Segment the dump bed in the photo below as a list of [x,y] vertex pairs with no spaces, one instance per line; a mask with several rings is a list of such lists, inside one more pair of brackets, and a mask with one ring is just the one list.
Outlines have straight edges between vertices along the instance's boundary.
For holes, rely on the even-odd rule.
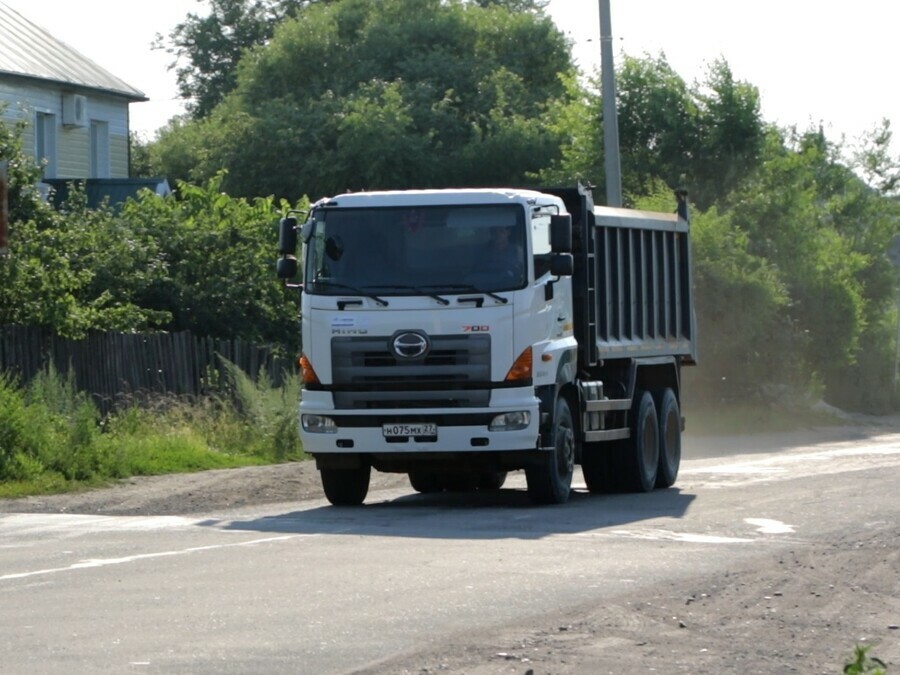
[[563,198],[573,218],[575,273],[573,279],[576,336],[578,340],[580,366],[589,367],[611,359],[677,356],[684,364],[696,361],[696,329],[693,305],[689,227],[685,212],[669,214],[594,206],[589,189],[580,188],[545,190]]

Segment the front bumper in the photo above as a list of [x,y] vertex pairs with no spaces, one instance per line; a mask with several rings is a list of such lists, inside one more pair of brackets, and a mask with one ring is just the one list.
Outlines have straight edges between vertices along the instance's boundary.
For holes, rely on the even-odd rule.
[[[337,427],[330,433],[309,433],[300,423],[300,432],[304,450],[313,455],[330,453],[367,454],[439,453],[536,450],[539,446],[540,434],[540,419],[539,402],[531,389],[526,396],[508,389],[500,395],[491,407],[474,409],[433,409],[335,410],[330,404],[330,395],[310,392],[313,396],[305,395],[299,409],[300,419],[306,414],[330,417]],[[430,423],[437,425],[437,435],[425,437],[413,436],[385,438],[382,429],[385,424],[414,424]],[[495,416],[518,411],[529,412],[529,423],[521,429],[496,431],[488,428]]]

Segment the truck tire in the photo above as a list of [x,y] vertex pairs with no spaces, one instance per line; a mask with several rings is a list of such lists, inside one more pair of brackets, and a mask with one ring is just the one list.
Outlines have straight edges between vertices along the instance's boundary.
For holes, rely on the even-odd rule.
[[654,400],[649,391],[636,391],[632,409],[631,438],[618,447],[617,481],[626,492],[649,492],[655,488],[659,466],[659,428]]
[[474,492],[478,487],[480,478],[479,474],[469,471],[463,471],[461,472],[448,472],[441,476],[439,480],[444,490],[451,492]]
[[501,471],[484,471],[479,474],[478,490],[499,490],[505,483],[507,476],[507,472]]
[[681,455],[681,419],[678,401],[673,390],[667,387],[656,395],[656,403],[659,425],[659,466],[655,486],[659,488],[667,488],[674,485],[679,471]]
[[440,492],[443,490],[443,486],[437,473],[430,471],[411,471],[408,475],[410,483],[414,490],[420,493],[427,494]]
[[325,496],[331,504],[338,506],[356,506],[363,503],[368,491],[371,472],[370,466],[348,469],[324,468],[319,471]]
[[526,478],[528,494],[532,501],[539,504],[559,504],[567,502],[569,498],[574,467],[575,449],[574,423],[568,403],[564,397],[560,396],[556,404],[552,433],[555,451],[544,453],[537,464],[526,467]]
[[581,463],[583,476],[589,492],[593,494],[601,494],[615,491],[616,484],[614,478],[613,466],[611,461],[614,448],[610,442],[604,443],[597,442],[584,444]]

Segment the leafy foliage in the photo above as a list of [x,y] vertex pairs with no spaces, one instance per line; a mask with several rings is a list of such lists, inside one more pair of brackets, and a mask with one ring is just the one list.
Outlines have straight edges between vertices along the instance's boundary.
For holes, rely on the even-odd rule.
[[170,197],[162,199],[149,196],[126,203],[118,219],[128,230],[147,242],[144,250],[157,269],[135,296],[140,305],[169,318],[158,322],[159,327],[170,331],[188,330],[200,336],[236,337],[259,342],[288,343],[296,332],[296,297],[285,291],[275,278],[273,266],[278,214],[289,207],[268,198],[250,201],[229,197],[221,191],[221,175],[201,187],[183,183],[178,186],[179,198]]
[[235,88],[237,66],[245,51],[268,41],[278,23],[311,2],[307,0],[209,0],[209,14],[203,17],[192,12],[165,37],[157,35],[153,48],[163,50],[176,58],[170,67],[175,69],[180,96],[188,100],[187,108],[195,118],[207,117],[225,95]]
[[[241,195],[273,194],[294,201],[304,194],[316,197],[352,189],[521,182],[548,164],[559,148],[559,139],[545,123],[549,110],[568,94],[559,75],[574,72],[565,38],[541,11],[513,12],[502,3],[476,5],[436,0],[387,0],[378,3],[344,0],[312,5],[279,25],[269,43],[247,54],[238,67],[236,87],[204,122],[182,122],[161,132],[157,155],[166,175],[204,182],[222,167],[229,170],[223,186],[229,193]],[[255,148],[250,162],[246,148]]]
[[275,278],[273,266],[277,219],[288,206],[269,198],[250,201],[229,197],[221,191],[221,174],[202,187],[189,184],[179,185],[179,197],[160,198],[148,191],[116,211],[109,208],[88,209],[85,194],[74,188],[60,211],[52,210],[26,180],[34,180],[34,172],[21,152],[16,135],[7,139],[5,152],[13,156],[10,185],[11,207],[9,253],[0,259],[0,324],[38,325],[66,337],[80,338],[89,330],[141,331],[150,329],[189,330],[198,335],[287,344],[296,333],[296,297],[285,291]]
[[[705,81],[689,86],[670,66],[663,55],[649,56],[642,58],[626,56],[617,69],[617,113],[623,189],[630,200],[652,193],[657,182],[661,180],[671,188],[688,187],[694,204],[705,210],[729,194],[760,164],[766,131],[760,117],[758,91],[752,85],[735,81],[727,63],[719,60],[710,67]],[[563,144],[561,152],[564,159],[541,172],[545,180],[581,178],[604,188],[604,152],[601,146],[603,105],[598,86],[580,93],[575,82],[568,98],[570,110],[556,111],[552,123]]]

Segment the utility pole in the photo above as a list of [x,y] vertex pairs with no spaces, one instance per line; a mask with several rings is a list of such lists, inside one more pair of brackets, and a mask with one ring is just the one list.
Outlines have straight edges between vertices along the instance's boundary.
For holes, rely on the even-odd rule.
[[604,157],[607,206],[622,207],[622,193],[618,128],[617,119],[615,73],[613,58],[613,48],[610,12],[610,0],[599,0],[601,56],[601,69],[604,141]]
[[8,160],[0,161],[0,255],[7,253],[8,228]]

